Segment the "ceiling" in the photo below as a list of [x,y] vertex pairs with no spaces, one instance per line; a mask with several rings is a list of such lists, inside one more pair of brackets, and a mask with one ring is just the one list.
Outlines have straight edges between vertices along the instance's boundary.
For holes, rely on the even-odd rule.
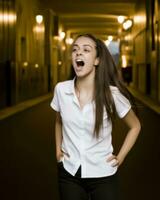
[[122,15],[133,18],[135,6],[137,0],[56,0],[56,3],[52,0],[39,0],[40,4],[43,8],[48,8],[53,10],[59,17],[60,21],[63,25],[65,29],[65,31],[68,31],[71,35],[72,36],[82,33],[91,33],[96,35],[103,39],[106,39],[108,35],[113,35],[116,39],[119,34],[120,29],[121,25],[118,23],[117,18],[120,15]]

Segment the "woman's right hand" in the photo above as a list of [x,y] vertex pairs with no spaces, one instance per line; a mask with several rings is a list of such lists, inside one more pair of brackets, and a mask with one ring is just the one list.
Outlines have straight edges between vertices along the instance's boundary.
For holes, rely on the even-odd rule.
[[57,158],[57,162],[61,162],[62,159],[64,155],[64,153],[60,150],[61,151],[57,151],[56,158]]

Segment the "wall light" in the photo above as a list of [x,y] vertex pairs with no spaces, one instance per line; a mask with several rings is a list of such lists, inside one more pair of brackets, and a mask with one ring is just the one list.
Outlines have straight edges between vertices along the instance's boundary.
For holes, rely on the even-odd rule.
[[33,30],[34,32],[39,33],[44,33],[45,31],[45,27],[40,25],[38,25],[34,27]]
[[24,62],[23,63],[23,67],[27,67],[28,66],[28,62],[26,61]]
[[58,61],[58,65],[61,66],[62,65],[62,61]]
[[127,35],[123,38],[127,41],[130,41],[132,39],[131,35]]
[[12,13],[4,13],[0,12],[0,23],[4,22],[5,23],[14,23],[15,22],[17,18],[16,14]]
[[35,64],[35,68],[39,68],[39,64]]
[[60,37],[59,36],[55,36],[52,38],[56,41],[60,41]]
[[125,55],[122,55],[122,67],[125,68],[127,67],[127,59]]
[[64,46],[62,46],[62,50],[65,51],[66,49],[66,47]]

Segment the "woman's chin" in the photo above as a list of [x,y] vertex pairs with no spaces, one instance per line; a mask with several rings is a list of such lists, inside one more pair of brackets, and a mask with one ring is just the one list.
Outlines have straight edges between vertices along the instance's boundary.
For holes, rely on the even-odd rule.
[[75,72],[77,77],[81,77],[85,76],[85,74],[81,72],[76,72],[78,71]]

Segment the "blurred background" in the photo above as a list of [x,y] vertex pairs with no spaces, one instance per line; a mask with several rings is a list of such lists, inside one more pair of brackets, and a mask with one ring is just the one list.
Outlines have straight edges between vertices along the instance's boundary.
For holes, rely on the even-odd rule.
[[[70,48],[75,37],[80,34],[87,33],[93,34],[104,41],[108,47],[122,75],[124,82],[137,101],[142,128],[141,133],[135,146],[127,157],[125,163],[119,168],[120,188],[120,196],[121,200],[146,200],[155,199],[159,196],[160,178],[160,92],[160,0],[57,0],[0,0],[0,138],[0,181],[1,199],[31,200],[36,199],[59,200],[57,185],[57,169],[55,155],[54,126],[54,113],[49,104],[52,98],[54,86],[57,82],[69,79],[72,71],[71,66]],[[122,143],[127,129],[124,124],[119,123],[117,118],[118,125],[113,132],[113,142],[117,151]]]

